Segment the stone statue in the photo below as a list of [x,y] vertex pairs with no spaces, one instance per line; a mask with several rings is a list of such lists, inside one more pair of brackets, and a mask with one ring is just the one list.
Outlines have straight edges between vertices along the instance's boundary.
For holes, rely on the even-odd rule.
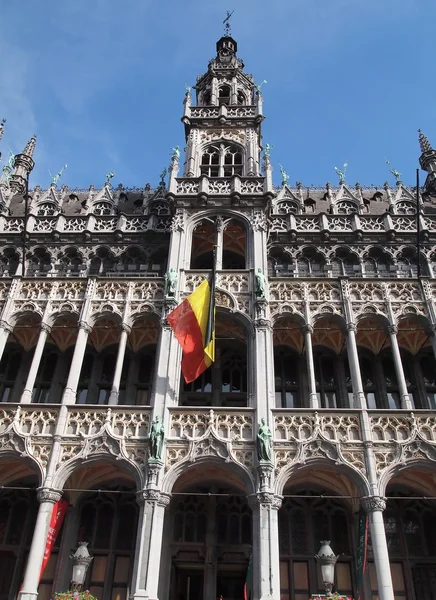
[[267,284],[266,279],[260,268],[258,268],[258,270],[256,274],[255,275],[255,292],[257,297],[261,299],[265,299],[266,295]]
[[272,454],[272,435],[271,431],[264,418],[262,418],[259,427],[257,437],[257,450],[258,460],[261,461],[271,462]]
[[264,156],[268,161],[269,163],[270,159],[270,153],[273,148],[273,146],[269,144],[266,144],[264,148]]
[[172,155],[172,159],[178,161],[180,157],[180,151],[179,146],[177,146],[171,149],[173,151]]
[[343,166],[343,170],[339,169],[340,168],[335,167],[335,170],[337,174],[339,177],[339,183],[341,184],[345,182],[346,170],[348,166],[348,164],[346,161]]
[[65,164],[58,173],[54,176],[52,176],[51,184],[56,186],[63,172],[68,166],[69,165]]
[[284,169],[284,168],[280,163],[279,165],[282,177],[282,185],[287,185],[289,180],[289,176]]
[[111,171],[106,175],[106,184],[110,184],[111,179],[115,176],[115,173]]
[[[389,170],[391,174],[395,177],[396,182],[399,183],[401,180],[401,173],[396,170],[392,168],[389,169]],[[389,166],[391,166],[390,161],[386,159],[385,158],[385,163]]]
[[150,441],[150,458],[157,460],[161,460],[164,437],[164,432],[163,425],[158,415],[152,422],[149,439]]
[[173,298],[175,297],[178,279],[178,275],[175,269],[171,268],[165,275],[165,286],[164,293],[166,298]]

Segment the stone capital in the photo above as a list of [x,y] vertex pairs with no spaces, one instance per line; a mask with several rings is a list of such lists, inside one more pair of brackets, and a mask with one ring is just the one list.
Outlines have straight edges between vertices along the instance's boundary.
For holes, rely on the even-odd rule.
[[8,332],[8,333],[12,333],[13,329],[13,327],[6,322],[7,321],[1,320],[0,323],[0,328],[1,328]]
[[138,505],[149,504],[156,504],[165,508],[168,506],[171,500],[171,494],[163,493],[158,490],[154,489],[144,489],[137,492],[136,498]]
[[79,329],[81,329],[85,331],[88,335],[92,332],[92,328],[89,324],[84,321],[80,321],[78,325]]
[[361,498],[361,504],[366,513],[370,513],[380,511],[384,511],[386,507],[386,498],[379,496],[368,496]]
[[392,324],[388,326],[388,331],[390,335],[397,335],[398,333],[398,326],[394,324]]
[[348,332],[352,332],[356,333],[357,329],[357,327],[355,323],[353,322],[349,322],[346,324],[346,328]]
[[60,500],[62,496],[62,492],[51,488],[46,488],[42,487],[37,490],[37,498],[40,503],[47,502],[54,504]]
[[40,328],[41,326],[41,331],[43,331],[48,334],[50,334],[52,329],[51,326],[46,323],[42,322],[41,323]]
[[120,325],[121,331],[125,332],[129,335],[131,332],[132,328],[126,323],[123,323]]
[[302,326],[301,330],[303,334],[308,334],[308,333],[312,335],[314,329],[312,325],[308,323],[306,323],[306,324]]
[[271,492],[261,491],[251,495],[247,497],[249,505],[252,510],[258,507],[269,507],[274,509],[279,510],[281,506],[283,497],[279,495],[275,494]]

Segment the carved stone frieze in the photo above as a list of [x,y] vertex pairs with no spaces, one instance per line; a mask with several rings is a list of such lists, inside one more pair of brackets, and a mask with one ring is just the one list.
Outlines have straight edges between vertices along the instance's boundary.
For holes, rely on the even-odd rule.
[[263,491],[251,495],[247,497],[249,505],[253,510],[259,507],[270,508],[275,510],[279,510],[282,504],[283,497],[271,492]]

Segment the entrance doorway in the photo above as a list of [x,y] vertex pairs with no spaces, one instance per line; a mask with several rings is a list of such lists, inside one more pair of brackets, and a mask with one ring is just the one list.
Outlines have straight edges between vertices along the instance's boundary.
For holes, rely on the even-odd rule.
[[176,568],[176,585],[175,596],[172,596],[173,600],[202,600],[203,596],[204,574],[202,569],[192,569]]
[[245,579],[244,572],[226,571],[222,571],[220,570],[217,575],[216,597],[218,600],[221,598],[224,600],[243,600],[244,594],[243,594]]

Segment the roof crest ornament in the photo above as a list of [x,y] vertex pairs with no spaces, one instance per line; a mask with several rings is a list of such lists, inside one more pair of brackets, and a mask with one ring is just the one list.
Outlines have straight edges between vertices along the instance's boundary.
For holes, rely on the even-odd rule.
[[335,167],[334,168],[339,178],[339,185],[341,185],[345,183],[346,179],[346,171],[348,166],[348,162],[345,162],[343,165],[342,169]]
[[397,185],[401,183],[401,173],[396,170],[390,166],[392,165],[391,164],[389,160],[386,158],[385,157],[385,162],[390,168],[389,170],[390,172],[395,178]]
[[234,12],[234,10],[232,11],[226,11],[226,17],[223,21],[224,29],[224,34],[227,38],[231,36],[231,30],[230,19]]
[[116,174],[112,171],[105,175],[106,179],[105,185],[110,185],[111,181],[111,180],[115,175]]

